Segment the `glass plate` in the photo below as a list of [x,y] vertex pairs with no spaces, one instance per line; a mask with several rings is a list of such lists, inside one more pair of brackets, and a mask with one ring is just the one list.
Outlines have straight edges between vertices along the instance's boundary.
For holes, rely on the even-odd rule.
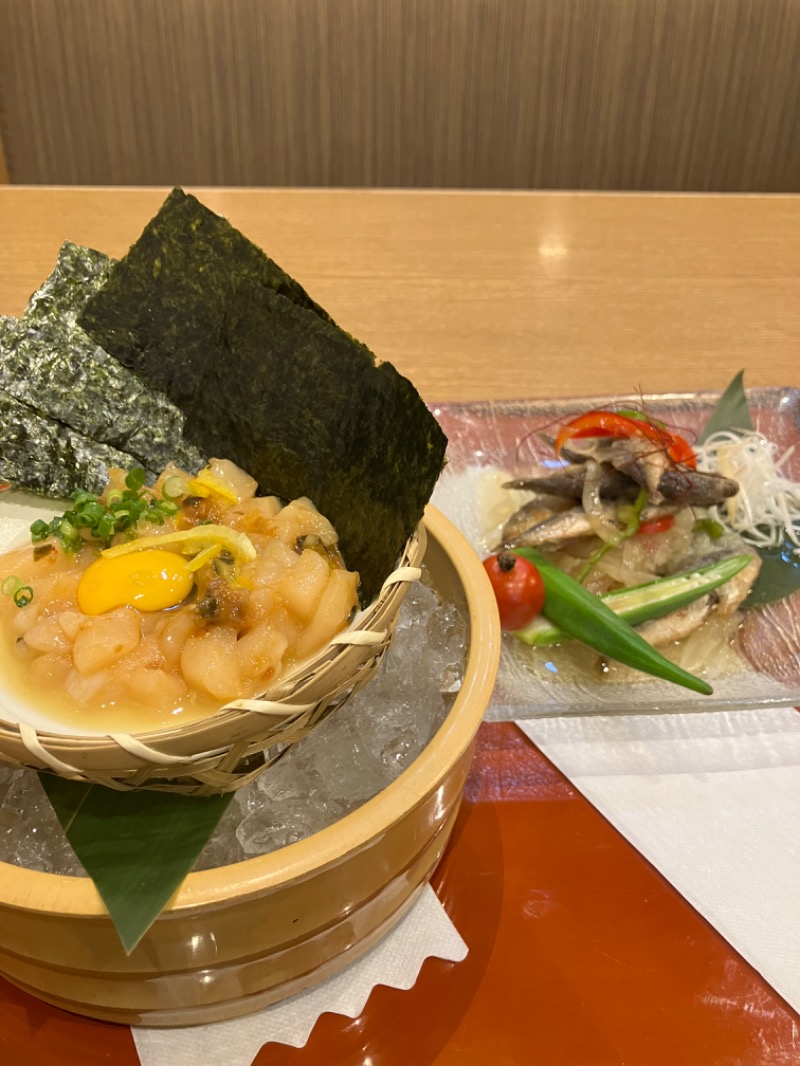
[[[587,658],[583,670],[565,669],[560,650],[530,649],[506,634],[497,683],[487,717],[492,720],[575,714],[643,713],[724,710],[800,704],[800,593],[781,602],[746,612],[734,642],[735,652],[689,666],[712,683],[715,693],[705,698],[675,685],[618,668],[602,673],[597,656]],[[543,401],[513,401],[435,405],[432,409],[449,438],[448,462],[431,501],[459,527],[482,558],[496,545],[499,525],[509,512],[508,504],[500,514],[497,502],[506,491],[497,487],[507,474],[518,477],[533,465],[553,456],[537,431],[554,436],[560,423],[580,413],[617,403],[639,406],[693,440],[706,422],[719,393],[627,395]],[[783,450],[800,443],[800,389],[748,389],[748,401],[754,426]],[[790,476],[800,481],[800,447],[784,468]],[[520,504],[529,494],[519,495]]]

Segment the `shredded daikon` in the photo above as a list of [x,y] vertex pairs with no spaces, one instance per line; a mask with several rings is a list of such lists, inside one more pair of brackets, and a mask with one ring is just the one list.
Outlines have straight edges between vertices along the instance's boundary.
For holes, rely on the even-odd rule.
[[796,547],[794,551],[800,553],[800,483],[791,480],[783,472],[793,453],[793,446],[780,455],[778,446],[756,431],[741,434],[728,431],[719,431],[695,448],[699,469],[732,478],[740,484],[739,492],[719,506],[709,508],[709,514],[723,525],[736,531],[747,542],[757,547],[776,548],[783,544],[786,535]]

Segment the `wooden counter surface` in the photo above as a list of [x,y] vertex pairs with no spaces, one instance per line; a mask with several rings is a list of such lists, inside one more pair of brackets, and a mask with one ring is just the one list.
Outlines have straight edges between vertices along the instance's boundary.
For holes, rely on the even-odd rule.
[[[392,191],[234,190],[200,190],[201,200],[233,222],[299,280],[341,325],[411,378],[427,401],[698,390],[720,388],[742,367],[749,385],[796,385],[800,334],[800,197]],[[62,239],[84,243],[115,256],[123,254],[161,203],[166,190],[32,188],[0,187],[0,313],[16,314],[50,270]]]

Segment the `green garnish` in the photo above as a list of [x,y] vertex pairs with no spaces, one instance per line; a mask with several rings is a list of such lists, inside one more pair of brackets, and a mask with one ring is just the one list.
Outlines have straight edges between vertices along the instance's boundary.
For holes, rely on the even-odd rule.
[[543,614],[555,627],[605,656],[638,670],[685,687],[705,695],[711,695],[713,690],[708,683],[684,670],[666,658],[646,641],[624,620],[616,615],[601,599],[590,592],[533,548],[523,547],[512,549],[513,554],[526,558],[537,567],[544,583],[546,592]]
[[17,590],[21,587],[23,583],[21,579],[15,576],[10,576],[5,579],[0,587],[0,590],[4,596],[13,596]]
[[[164,499],[145,487],[145,471],[141,468],[132,468],[125,477],[125,490],[115,489],[108,492],[105,499],[83,490],[72,494],[72,508],[48,522],[39,519],[30,526],[32,542],[37,543],[53,537],[59,540],[64,551],[72,554],[87,543],[107,548],[116,534],[130,532],[141,522],[161,525],[178,512],[178,504],[172,499]],[[171,478],[167,481],[183,480]]]
[[30,586],[23,583],[22,579],[14,575],[6,578],[0,587],[0,591],[3,595],[12,597],[16,606],[20,608],[27,606],[32,600],[34,595],[33,590]]
[[[598,597],[611,610],[631,626],[662,617],[681,608],[712,591],[733,578],[752,561],[750,553],[741,553],[698,568],[655,580],[636,586],[619,588]],[[514,634],[522,642],[532,646],[545,646],[562,643],[570,639],[569,634],[541,616]]]
[[721,523],[711,518],[705,518],[699,519],[694,523],[693,532],[705,532],[712,541],[716,541],[724,534],[725,530]]
[[668,427],[666,423],[653,417],[641,410],[633,408],[621,408],[614,412],[632,420],[648,423],[661,429],[668,430]]
[[180,497],[188,495],[188,486],[183,478],[177,475],[172,475],[165,480],[162,486],[162,495],[165,500],[172,501],[179,499]]
[[129,490],[136,491],[144,486],[146,477],[144,469],[140,467],[136,467],[129,471],[125,479],[126,486]]
[[635,535],[641,525],[641,515],[647,503],[648,496],[646,490],[642,489],[633,504],[619,506],[617,510],[617,516],[624,524],[619,533],[619,537],[612,542],[608,541],[603,542],[591,555],[577,576],[578,582],[582,584],[602,558],[614,547]]

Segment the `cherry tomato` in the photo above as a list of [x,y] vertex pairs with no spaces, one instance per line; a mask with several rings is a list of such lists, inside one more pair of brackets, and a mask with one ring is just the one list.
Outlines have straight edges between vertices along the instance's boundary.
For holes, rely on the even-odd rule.
[[555,441],[555,450],[557,455],[570,439],[590,437],[603,437],[626,438],[637,436],[646,438],[665,451],[674,462],[683,464],[696,469],[696,458],[690,444],[684,438],[645,418],[634,418],[612,411],[598,410],[581,415],[567,423],[560,431]]
[[665,532],[671,529],[674,524],[674,516],[670,515],[666,515],[640,523],[637,531],[637,535],[646,534],[655,534]]
[[545,597],[545,587],[538,569],[527,560],[507,552],[502,552],[484,560],[483,564],[489,577],[497,601],[502,629],[510,631],[520,629],[526,626],[541,612]]

